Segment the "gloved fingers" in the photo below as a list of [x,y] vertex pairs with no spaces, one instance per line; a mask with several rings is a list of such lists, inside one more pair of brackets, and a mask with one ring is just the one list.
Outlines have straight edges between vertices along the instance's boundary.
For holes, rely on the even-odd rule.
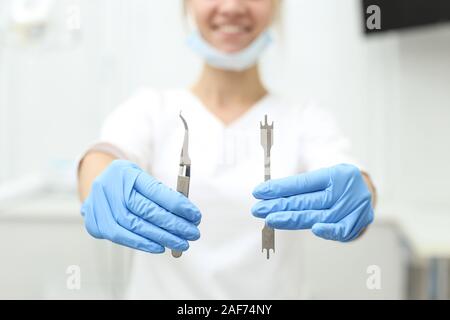
[[169,212],[157,204],[152,202],[133,189],[127,204],[128,208],[131,212],[149,222],[167,231],[184,239],[191,240],[197,240],[200,236],[199,229],[192,223],[187,220]]
[[370,203],[362,203],[361,206],[346,216],[341,220],[335,223],[319,223],[315,224],[312,228],[312,232],[317,236],[325,239],[330,240],[345,242],[350,241],[356,238],[359,234],[363,228],[370,224],[373,220],[373,212]]
[[267,215],[266,220],[267,225],[272,228],[279,229],[290,230],[309,229],[315,224],[324,220],[326,214],[326,210],[306,210],[302,211],[289,211],[275,212]]
[[118,244],[126,246],[133,249],[137,249],[143,251],[151,253],[162,253],[166,250],[164,247],[152,241],[130,231],[116,224],[113,235],[110,240]]
[[329,209],[332,205],[332,194],[330,189],[326,189],[326,190],[286,197],[259,201],[252,208],[253,215],[260,218],[264,218],[270,213],[282,211],[296,211]]
[[186,240],[174,235],[167,231],[158,227],[139,217],[131,213],[119,216],[117,222],[123,227],[128,230],[160,245],[172,249],[181,251],[185,251],[189,248],[189,244]]
[[359,231],[358,233],[353,232],[349,225],[342,221],[335,223],[319,223],[315,224],[312,228],[312,232],[317,236],[327,240],[331,240],[335,241],[346,242],[351,240],[358,235]]
[[327,240],[332,240],[336,241],[341,240],[345,231],[345,225],[341,222],[337,222],[339,223],[319,223],[315,224],[312,228],[312,232],[317,236]]
[[186,197],[180,193],[169,188],[146,173],[142,171],[137,178],[134,184],[134,189],[148,199],[156,203],[168,211],[186,219],[194,223],[198,223],[201,219],[201,214],[198,208]]
[[352,225],[351,231],[347,238],[343,241],[350,241],[358,237],[362,230],[366,227],[373,222],[374,216],[372,207],[371,202],[363,202],[359,208],[343,219],[345,221],[348,219],[349,224]]
[[325,168],[280,179],[270,180],[259,185],[253,190],[253,196],[258,199],[271,199],[283,197],[287,197],[299,194],[315,192],[326,189],[330,184],[330,176],[328,168]]

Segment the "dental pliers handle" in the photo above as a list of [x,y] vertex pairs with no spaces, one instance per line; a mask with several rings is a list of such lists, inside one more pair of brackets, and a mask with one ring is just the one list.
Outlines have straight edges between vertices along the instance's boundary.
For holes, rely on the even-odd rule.
[[185,196],[188,197],[189,193],[190,178],[189,176],[179,175],[177,181],[177,191],[181,193]]

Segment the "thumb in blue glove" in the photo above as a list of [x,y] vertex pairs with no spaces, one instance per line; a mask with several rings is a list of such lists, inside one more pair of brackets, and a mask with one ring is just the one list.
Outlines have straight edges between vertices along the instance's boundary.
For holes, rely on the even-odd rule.
[[184,195],[169,188],[149,175],[132,162],[121,160],[115,160],[109,166],[93,183],[90,194],[82,206],[81,212],[85,219],[85,225],[87,230],[94,238],[107,239],[119,244],[132,248],[152,253],[161,253],[165,251],[165,247],[183,252],[189,248],[188,241],[197,240],[200,236],[197,226],[200,222],[201,216],[200,212]]
[[265,218],[267,225],[272,228],[293,230],[304,229],[311,229],[315,235],[325,239],[345,242],[355,239],[365,227],[373,221],[374,215],[371,200],[371,194],[358,168],[351,165],[341,164],[335,166],[276,180],[270,180],[257,186],[253,192],[254,197],[261,200],[252,207],[252,214],[257,217]]

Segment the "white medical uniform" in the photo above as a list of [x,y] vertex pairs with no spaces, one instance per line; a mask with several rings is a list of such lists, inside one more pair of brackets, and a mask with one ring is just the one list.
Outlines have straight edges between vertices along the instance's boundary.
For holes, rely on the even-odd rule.
[[251,215],[251,207],[256,202],[251,191],[264,179],[263,151],[260,141],[259,123],[267,113],[269,121],[274,121],[274,144],[271,152],[272,178],[279,178],[341,163],[356,163],[348,154],[349,142],[340,133],[333,119],[327,112],[312,105],[295,105],[274,94],[267,95],[238,119],[226,126],[204,107],[198,98],[185,89],[161,91],[141,89],[107,118],[102,129],[100,139],[92,148],[106,151],[136,163],[153,176],[175,190],[184,131],[179,115],[180,110],[189,125],[189,152],[192,162],[190,192],[189,197],[202,213],[202,221],[199,226],[201,238],[190,243],[190,248],[178,259],[173,258],[169,249],[163,254],[151,254],[135,250],[127,298],[164,299],[297,299],[303,297],[302,260],[300,234],[311,231],[275,231],[275,251],[268,261],[261,251],[261,231],[264,221]]

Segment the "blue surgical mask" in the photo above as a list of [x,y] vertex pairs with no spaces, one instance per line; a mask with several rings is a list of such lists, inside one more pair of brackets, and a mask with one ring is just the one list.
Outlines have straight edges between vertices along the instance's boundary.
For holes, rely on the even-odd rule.
[[272,39],[268,31],[264,32],[255,39],[247,48],[235,53],[224,53],[210,45],[201,35],[199,31],[194,31],[189,37],[187,41],[187,45],[203,59],[210,66],[220,69],[234,71],[242,71],[248,69],[256,64],[260,56],[264,50],[272,41]]

